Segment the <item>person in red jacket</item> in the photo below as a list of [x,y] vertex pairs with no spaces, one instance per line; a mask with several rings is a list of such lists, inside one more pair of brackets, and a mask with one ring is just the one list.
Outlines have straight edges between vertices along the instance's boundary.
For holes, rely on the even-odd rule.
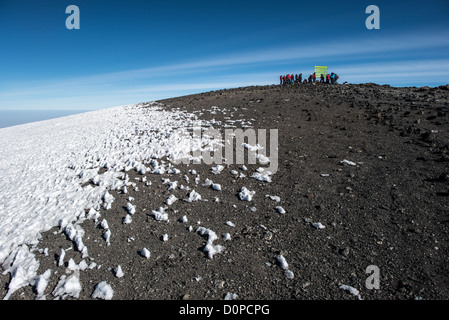
[[291,76],[289,73],[287,76],[288,82],[286,83],[290,84],[291,82]]
[[327,74],[326,77],[326,83],[329,84],[330,82],[330,74]]
[[313,83],[314,82],[316,82],[316,73],[314,72],[312,76]]

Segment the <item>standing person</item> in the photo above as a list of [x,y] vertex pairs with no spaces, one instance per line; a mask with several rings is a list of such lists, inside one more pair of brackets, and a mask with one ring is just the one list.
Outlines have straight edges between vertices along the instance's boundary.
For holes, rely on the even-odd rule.
[[330,78],[331,78],[331,84],[334,84],[335,79],[335,75],[332,71]]
[[336,73],[335,76],[335,84],[337,84],[337,79],[338,81],[339,77]]
[[290,84],[291,80],[291,75],[289,74],[287,74],[287,84]]
[[280,79],[280,85],[284,84],[283,83],[283,77],[281,74]]
[[301,85],[302,81],[302,73],[300,73],[298,77],[298,83],[300,83]]
[[326,83],[329,84],[330,82],[330,74],[327,74],[326,77]]
[[312,76],[312,80],[315,84],[316,78],[316,73],[314,72]]
[[323,83],[324,83],[324,76],[322,73],[320,77],[320,82]]
[[312,79],[313,79],[312,73],[311,73],[308,79],[308,83],[312,83]]

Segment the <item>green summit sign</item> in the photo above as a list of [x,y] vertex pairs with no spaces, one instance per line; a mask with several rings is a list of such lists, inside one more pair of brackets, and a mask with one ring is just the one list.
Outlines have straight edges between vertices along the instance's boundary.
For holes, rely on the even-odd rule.
[[325,78],[328,72],[328,67],[326,66],[315,66],[314,72],[316,73],[317,78],[319,78],[322,73]]

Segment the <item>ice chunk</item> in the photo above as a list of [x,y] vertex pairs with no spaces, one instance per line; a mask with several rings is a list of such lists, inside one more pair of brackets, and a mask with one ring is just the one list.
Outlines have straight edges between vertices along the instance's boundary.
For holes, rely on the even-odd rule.
[[124,224],[128,224],[132,222],[132,219],[131,215],[127,214],[125,218],[124,217],[122,223]]
[[346,164],[351,166],[355,166],[357,164],[353,162],[345,159],[343,160],[339,163]]
[[280,266],[284,271],[285,276],[289,279],[293,279],[294,278],[294,274],[289,268],[289,266],[285,258],[282,254],[281,254],[276,257]]
[[120,265],[118,265],[115,269],[114,267],[114,272],[116,277],[119,278],[123,277],[124,275],[124,274]]
[[177,181],[173,181],[169,183],[169,187],[168,190],[175,190],[177,187],[178,186],[178,182]]
[[234,300],[238,299],[238,295],[234,293],[229,293],[229,292],[225,295],[224,300]]
[[264,165],[269,163],[270,161],[270,159],[266,156],[262,154],[258,154],[256,157],[258,158],[260,163]]
[[182,171],[178,170],[180,169],[175,168],[168,170],[168,173],[171,174],[178,174]]
[[227,221],[226,224],[227,225],[231,227],[235,227],[235,224],[233,222],[229,221]]
[[104,281],[102,281],[96,285],[95,289],[91,297],[95,299],[95,298],[107,300],[111,300],[113,296],[113,292],[114,294],[112,287]]
[[359,300],[362,300],[359,290],[351,286],[347,285],[341,285],[339,288],[346,291],[351,294],[358,297]]
[[58,266],[62,266],[64,263],[65,254],[67,253],[65,251],[62,247],[61,249],[58,261]]
[[66,297],[71,296],[75,298],[78,298],[82,288],[81,285],[79,278],[79,272],[77,271],[68,277],[65,275],[61,276],[57,285],[52,293],[54,297],[59,297],[63,299],[68,298]]
[[108,246],[110,245],[111,230],[107,229],[109,230],[107,230],[103,233],[103,237],[105,240]]
[[39,263],[29,249],[27,245],[22,245],[17,251],[12,253],[5,261],[3,264],[3,268],[6,270],[4,274],[8,271],[11,273],[11,280],[8,286],[8,291],[3,300],[8,300],[11,295],[16,291],[22,287],[31,284],[36,276],[39,267]]
[[111,209],[113,201],[114,201],[114,197],[107,191],[106,191],[103,196],[103,198],[104,206],[103,204],[104,209],[108,210]]
[[238,195],[239,195],[240,200],[245,201],[252,201],[252,197],[254,196],[255,192],[256,191],[251,191],[246,188],[247,187],[242,187]]
[[169,205],[173,204],[177,199],[178,201],[178,198],[176,196],[172,195],[170,195],[166,201],[166,204]]
[[261,173],[257,172],[253,173],[251,177],[256,179],[260,181],[267,182],[272,182],[271,177],[271,172],[266,171],[268,172],[264,173]]
[[279,255],[278,254],[277,259],[279,263],[281,268],[285,270],[288,270],[289,265],[288,264],[284,256],[283,255]]
[[276,206],[276,210],[277,210],[279,214],[285,214],[286,212],[284,208],[280,206]]
[[86,217],[88,219],[92,219],[96,221],[100,216],[100,213],[94,209],[92,208],[91,207]]
[[145,248],[144,248],[138,253],[142,256],[148,259],[149,257],[150,259],[151,254],[149,250]]
[[242,146],[246,149],[250,151],[256,151],[260,149],[264,149],[258,144],[256,146],[252,146],[246,143],[243,143]]
[[[124,172],[133,169],[141,173],[148,172],[147,163],[151,163],[153,171],[174,173],[178,171],[164,164],[158,164],[156,159],[166,158],[170,160],[184,159],[192,150],[192,137],[188,134],[192,115],[185,112],[163,110],[156,104],[132,105],[91,112],[67,117],[0,129],[0,154],[15,161],[2,166],[2,185],[9,186],[0,190],[1,208],[3,222],[0,229],[0,263],[11,262],[19,247],[25,244],[36,244],[41,238],[41,233],[49,230],[61,221],[61,232],[68,222],[80,221],[86,218],[98,219],[100,209],[110,210],[114,202],[113,191],[131,191],[137,187]],[[76,228],[72,240],[85,257],[87,252],[79,233],[76,241]],[[18,259],[14,265],[7,264],[4,271],[12,273],[17,267],[16,276],[28,267],[24,265],[19,270]],[[18,189],[22,192],[10,192]],[[140,181],[144,182],[143,175]]]
[[218,165],[214,167],[213,166],[211,170],[212,172],[212,173],[216,175],[221,173],[221,172],[224,168],[224,166],[222,165]]
[[325,227],[324,225],[319,222],[315,223],[312,223],[312,226],[318,229],[324,229]]
[[201,195],[194,190],[192,190],[189,194],[188,198],[184,199],[184,201],[188,202],[192,202],[197,201],[202,199]]
[[40,300],[44,300],[45,298],[44,292],[48,285],[48,282],[51,275],[51,269],[47,269],[45,272],[37,277],[34,282],[34,287],[37,294],[37,299]]
[[278,202],[280,202],[280,197],[278,196],[266,195],[266,197],[268,197],[272,200]]
[[132,203],[127,203],[126,209],[129,214],[131,215],[135,214],[136,210],[136,209],[135,205],[131,204]]
[[206,177],[204,184],[203,182],[203,186],[211,186],[213,183],[213,181],[207,178]]
[[101,227],[102,228],[106,230],[110,228],[109,227],[108,223],[106,219],[103,219],[100,225]]
[[285,270],[285,274],[288,279],[293,279],[294,277],[294,273],[290,270]]
[[74,242],[78,251],[83,252],[83,251],[85,247],[82,238],[84,235],[84,230],[78,225],[74,225],[70,222],[64,229],[64,233],[66,234],[68,238]]
[[208,258],[212,259],[214,255],[223,251],[224,247],[220,245],[213,245],[213,242],[218,239],[218,238],[215,232],[211,230],[204,227],[199,227],[197,230],[198,233],[203,236],[207,236],[208,237],[206,246],[202,250],[207,253],[208,257]]
[[154,216],[155,220],[158,221],[168,221],[168,214],[164,212],[166,208],[161,207],[157,210],[152,210],[152,212],[148,215]]

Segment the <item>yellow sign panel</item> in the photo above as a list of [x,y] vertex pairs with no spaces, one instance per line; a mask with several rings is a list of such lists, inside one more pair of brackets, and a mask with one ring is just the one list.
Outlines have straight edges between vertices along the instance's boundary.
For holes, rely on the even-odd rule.
[[326,66],[315,66],[314,72],[315,72],[317,77],[319,78],[321,75],[322,73],[325,78],[326,76],[328,71],[328,67]]

